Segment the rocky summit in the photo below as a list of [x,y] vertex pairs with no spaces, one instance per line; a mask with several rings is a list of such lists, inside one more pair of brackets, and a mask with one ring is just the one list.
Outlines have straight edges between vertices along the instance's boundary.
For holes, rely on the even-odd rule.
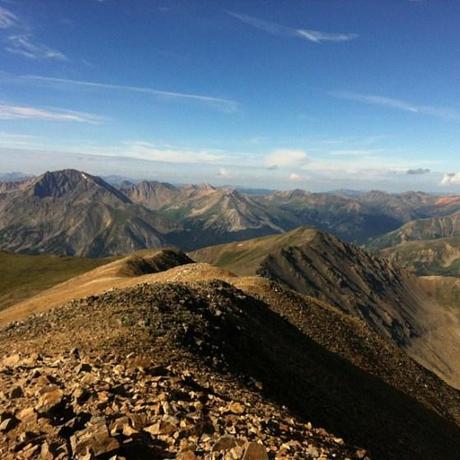
[[[458,393],[361,326],[342,319],[339,311],[310,302],[301,296],[296,299],[279,285],[258,283],[251,288],[243,287],[251,281],[241,278],[241,288],[219,280],[204,281],[158,282],[119,289],[73,301],[53,309],[4,326],[0,333],[1,458],[80,459],[271,459],[401,459],[455,459],[460,446]],[[379,371],[378,350],[366,351],[380,345],[387,369],[405,366],[407,373]],[[335,324],[339,333],[326,338],[327,324]],[[164,279],[178,277],[179,267],[163,274]],[[314,310],[314,327],[308,327],[309,305]],[[193,273],[194,264],[184,266],[185,273]],[[354,340],[345,330],[357,328]],[[281,309],[290,300],[289,310]]]
[[[2,333],[0,371],[0,454],[2,459],[180,459],[184,460],[207,459],[263,460],[274,459],[321,459],[332,458],[369,459],[367,450],[349,444],[339,437],[296,415],[283,406],[262,398],[263,383],[255,380],[242,381],[243,377],[232,372],[216,344],[208,343],[200,335],[200,324],[186,323],[186,312],[193,319],[193,311],[198,305],[183,307],[193,301],[185,290],[178,300],[177,308],[181,312],[175,317],[168,305],[168,295],[172,294],[171,288],[163,287],[159,290],[144,286],[125,293],[116,292],[99,297],[71,303],[62,308],[7,327]],[[163,310],[163,314],[145,316],[145,309]],[[216,308],[212,313],[217,318],[227,314],[223,305],[221,311]],[[128,305],[133,303],[139,314],[131,317]],[[92,316],[107,316],[108,322],[97,323]],[[192,353],[202,354],[203,362],[193,359]],[[154,334],[152,321],[157,321]]]

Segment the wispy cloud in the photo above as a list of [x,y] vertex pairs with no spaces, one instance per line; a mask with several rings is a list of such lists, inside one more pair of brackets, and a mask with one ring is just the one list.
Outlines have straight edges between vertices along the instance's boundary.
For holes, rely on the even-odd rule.
[[460,111],[446,107],[440,107],[420,105],[409,102],[404,100],[385,97],[377,95],[362,94],[351,92],[332,92],[331,95],[335,97],[347,100],[355,101],[367,104],[390,108],[412,113],[432,116],[450,121],[460,122]]
[[4,51],[30,59],[39,60],[49,60],[68,61],[67,56],[63,53],[42,43],[38,42],[30,31],[30,28],[13,13],[5,8],[0,6],[0,29],[8,30],[9,35],[2,39]]
[[51,121],[74,122],[96,124],[103,123],[104,119],[96,115],[81,112],[62,110],[51,110],[34,107],[0,104],[0,120],[14,120],[25,119]]
[[332,33],[309,29],[299,29],[288,27],[243,14],[239,14],[234,12],[229,11],[226,13],[244,23],[252,26],[258,29],[274,35],[300,38],[317,44],[325,42],[345,42],[353,40],[359,37],[359,35],[355,33]]
[[379,154],[383,152],[383,150],[381,149],[345,149],[341,150],[333,150],[328,153],[333,156],[354,157],[371,157]]
[[54,60],[65,61],[69,59],[63,53],[44,44],[33,42],[33,37],[29,34],[22,34],[18,35],[12,35],[7,38],[5,50],[13,54],[17,54],[30,59],[41,60]]
[[[180,147],[158,145],[153,143],[141,141],[133,141],[131,142],[125,142],[122,151],[122,155],[132,158],[153,161],[172,163],[181,163],[186,164],[195,163],[216,164],[222,161],[224,157],[221,152],[204,149],[200,150],[180,148]],[[107,154],[112,155],[118,152],[108,151]]]
[[5,8],[0,6],[0,29],[6,29],[10,28],[14,26],[18,23],[18,19],[15,14]]
[[329,33],[320,31],[312,30],[306,30],[300,29],[296,31],[297,35],[310,41],[315,43],[330,42],[345,42],[353,40],[358,38],[358,34],[350,33]]
[[307,163],[309,159],[305,151],[298,149],[277,149],[266,156],[265,162],[267,168],[273,170],[279,168],[288,168],[296,166],[301,166]]
[[32,146],[30,147],[36,146],[37,137],[35,136],[24,134],[6,132],[0,131],[0,145],[15,146]]
[[238,108],[238,103],[230,99],[216,97],[189,93],[167,91],[144,87],[120,85],[107,83],[95,82],[67,79],[31,75],[19,77],[23,80],[33,81],[38,82],[57,85],[66,85],[70,86],[103,90],[112,90],[144,94],[157,97],[171,99],[180,99],[204,103],[218,108],[226,112],[235,112]]

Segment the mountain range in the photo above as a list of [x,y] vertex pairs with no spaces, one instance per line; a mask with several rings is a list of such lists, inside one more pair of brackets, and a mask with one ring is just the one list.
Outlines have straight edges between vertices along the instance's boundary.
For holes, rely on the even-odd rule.
[[305,225],[329,232],[344,240],[362,244],[372,241],[376,248],[376,239],[416,219],[435,218],[441,221],[452,219],[452,215],[460,210],[460,198],[436,196],[418,192],[395,194],[376,192],[353,194],[343,192],[329,193],[311,193],[301,190],[260,194],[250,194],[230,188],[218,188],[208,185],[190,185],[178,186],[166,183],[145,181],[135,184],[121,181],[116,188],[102,179],[77,170],[62,170],[43,174],[42,176],[0,183],[0,248],[17,252],[97,257],[126,254],[139,249],[174,245],[188,251],[206,246],[285,232]]

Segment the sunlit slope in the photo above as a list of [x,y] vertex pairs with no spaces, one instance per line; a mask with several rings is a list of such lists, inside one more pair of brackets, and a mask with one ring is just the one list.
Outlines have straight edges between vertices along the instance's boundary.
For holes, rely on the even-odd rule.
[[16,254],[4,251],[0,251],[0,310],[28,298],[57,284],[61,283],[82,273],[108,263],[109,259],[91,259],[75,257],[63,257],[47,255],[38,255],[34,256],[21,254]]
[[[0,324],[25,318],[30,314],[44,311],[70,300],[98,294],[115,287],[123,287],[147,281],[150,275],[175,266],[191,262],[187,256],[179,251],[172,249],[146,250],[135,254],[109,263],[100,259],[92,261],[95,265],[99,264],[100,266],[92,270],[90,265],[83,274],[67,280],[50,288],[31,296],[23,295],[23,301],[19,302],[0,312]],[[52,267],[52,260],[62,260],[57,257],[50,257],[46,260]]]

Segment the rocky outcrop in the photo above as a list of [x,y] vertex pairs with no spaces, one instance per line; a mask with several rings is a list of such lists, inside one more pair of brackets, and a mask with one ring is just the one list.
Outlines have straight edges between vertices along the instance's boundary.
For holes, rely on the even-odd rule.
[[235,388],[236,393],[232,394],[232,386],[222,379],[215,378],[207,381],[194,369],[181,369],[175,366],[156,366],[148,360],[131,356],[126,360],[113,356],[102,357],[80,353],[77,349],[59,354],[7,356],[0,367],[0,380],[3,389],[13,378],[18,379],[25,394],[13,399],[0,393],[0,455],[3,460],[30,459],[129,459],[174,458],[186,460],[231,458],[237,460],[267,460],[271,458],[324,458],[328,457],[364,459],[368,458],[365,450],[348,447],[343,440],[309,424],[305,424],[274,406],[259,400],[249,393],[245,394]]

